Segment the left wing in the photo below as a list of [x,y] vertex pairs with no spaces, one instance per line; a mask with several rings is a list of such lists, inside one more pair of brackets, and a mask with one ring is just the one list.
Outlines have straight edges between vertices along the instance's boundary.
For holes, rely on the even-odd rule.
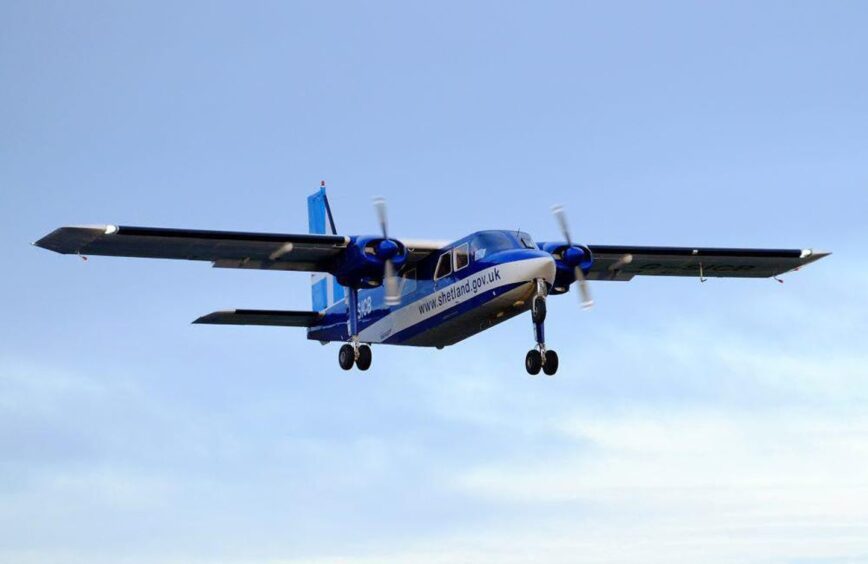
[[119,226],[61,227],[36,242],[37,246],[64,254],[95,255],[211,261],[215,267],[232,268],[250,268],[271,270],[328,271],[333,261],[348,246],[350,238],[333,235],[280,234]]
[[322,317],[322,313],[311,311],[254,310],[244,309],[231,310],[214,312],[196,319],[193,324],[249,325],[270,326],[309,327],[316,325]]
[[791,249],[700,248],[684,247],[665,247],[589,245],[593,258],[593,263],[587,276],[588,280],[628,280],[637,275],[670,276],[760,278],[774,276],[794,270],[831,254],[822,251]]

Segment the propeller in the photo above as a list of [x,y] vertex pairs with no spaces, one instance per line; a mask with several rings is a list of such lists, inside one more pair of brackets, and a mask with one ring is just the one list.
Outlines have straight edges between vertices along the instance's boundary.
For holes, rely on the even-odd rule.
[[381,197],[376,197],[373,201],[380,225],[383,236],[383,240],[378,244],[377,251],[379,255],[385,259],[383,279],[385,290],[385,303],[388,305],[396,305],[400,302],[399,287],[399,281],[397,275],[397,270],[392,259],[399,250],[398,245],[388,238],[388,226],[386,204],[385,199]]
[[558,222],[563,235],[566,240],[568,247],[563,253],[563,257],[568,263],[574,263],[574,275],[579,287],[581,306],[585,309],[592,307],[594,303],[591,297],[589,287],[583,271],[581,267],[581,262],[584,257],[585,253],[578,248],[573,246],[566,217],[565,211],[563,205],[557,205],[552,208],[553,214]]

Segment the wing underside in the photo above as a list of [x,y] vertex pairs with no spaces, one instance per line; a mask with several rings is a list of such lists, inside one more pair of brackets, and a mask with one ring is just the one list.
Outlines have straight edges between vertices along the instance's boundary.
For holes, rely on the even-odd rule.
[[669,247],[631,246],[590,245],[594,261],[587,278],[593,280],[629,280],[638,275],[667,276],[759,278],[776,276],[799,268],[826,256],[831,253],[809,250]]
[[193,323],[198,324],[243,325],[301,327],[312,327],[323,317],[318,312],[298,311],[265,310],[238,309],[214,312],[196,319]]
[[325,271],[350,241],[343,236],[297,234],[281,234],[114,226],[60,227],[34,244],[64,254],[95,255],[211,261],[215,267],[230,268],[250,268],[270,270]]
[[[215,268],[228,268],[330,272],[337,259],[350,243],[349,237],[333,235],[261,233],[120,226],[101,226],[61,227],[33,244],[62,254],[93,255],[210,261]],[[415,263],[446,244],[438,241],[422,241],[408,240],[405,244],[408,251],[408,263]]]

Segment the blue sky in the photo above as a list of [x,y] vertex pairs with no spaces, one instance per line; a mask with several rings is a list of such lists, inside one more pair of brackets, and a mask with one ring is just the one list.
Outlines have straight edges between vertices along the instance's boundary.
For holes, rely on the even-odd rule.
[[[6,1],[0,5],[0,232],[5,245],[0,338],[0,562],[331,562],[835,562],[868,560],[868,250],[868,46],[866,5],[860,2],[536,3],[78,3]],[[576,238],[589,243],[821,248],[836,253],[779,284],[769,281],[659,279],[593,285],[597,308],[582,313],[573,294],[552,301],[546,335],[562,359],[557,378],[528,378],[521,363],[533,340],[530,319],[516,319],[444,351],[379,347],[368,374],[340,372],[335,349],[307,341],[295,330],[190,326],[198,315],[230,307],[309,308],[308,278],[301,274],[220,270],[198,263],[56,256],[28,244],[59,225],[101,223],[291,232],[307,229],[304,197],[326,178],[338,228],[347,234],[376,231],[371,196],[386,196],[396,236],[450,238],[481,228],[522,228],[541,240],[557,236],[550,205],[566,204]]]

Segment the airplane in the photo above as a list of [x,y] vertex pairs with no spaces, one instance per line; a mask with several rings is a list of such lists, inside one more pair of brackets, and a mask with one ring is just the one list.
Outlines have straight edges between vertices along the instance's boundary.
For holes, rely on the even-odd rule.
[[593,305],[588,281],[628,281],[637,276],[690,276],[705,281],[706,277],[765,278],[796,270],[831,253],[811,250],[668,247],[579,244],[572,239],[563,206],[552,208],[564,240],[536,243],[528,233],[515,230],[480,230],[454,241],[400,240],[389,236],[385,201],[381,197],[373,201],[380,225],[380,235],[338,235],[324,183],[307,199],[309,228],[308,234],[288,234],[177,229],[112,225],[60,227],[33,244],[62,254],[95,255],[211,261],[212,267],[311,272],[311,311],[236,309],[211,313],[193,321],[199,324],[306,327],[308,340],[342,343],[337,358],[342,369],[368,370],[372,362],[371,344],[407,345],[442,349],[530,310],[536,345],[524,356],[527,373],[555,375],[559,362],[557,353],[544,344],[547,296],[565,294],[575,285],[583,308]]

